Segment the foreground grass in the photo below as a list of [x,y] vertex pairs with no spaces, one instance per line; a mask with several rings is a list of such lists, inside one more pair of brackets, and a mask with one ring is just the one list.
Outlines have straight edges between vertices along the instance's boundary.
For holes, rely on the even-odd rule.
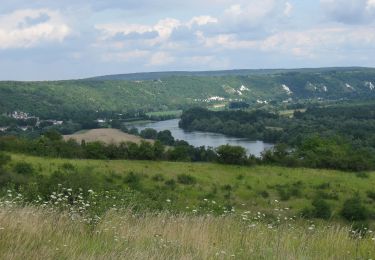
[[119,212],[113,211],[108,213],[95,225],[86,225],[82,219],[73,220],[67,212],[59,212],[50,208],[0,206],[0,259],[7,259],[370,259],[375,256],[375,242],[370,230],[367,236],[352,233],[348,227],[335,225],[331,226],[316,224],[290,222],[275,226],[258,223],[252,223],[244,222],[233,216],[216,217],[212,216],[176,215],[165,213],[135,215],[130,209]]

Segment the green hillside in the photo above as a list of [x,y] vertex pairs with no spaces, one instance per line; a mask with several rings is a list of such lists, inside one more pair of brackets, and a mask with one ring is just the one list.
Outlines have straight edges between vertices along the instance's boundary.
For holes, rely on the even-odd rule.
[[[283,70],[259,71],[237,71],[202,73],[166,73],[135,76],[121,77],[117,76],[82,80],[38,82],[0,82],[0,112],[6,112],[17,110],[28,112],[38,116],[58,116],[63,111],[113,111],[122,112],[131,110],[160,111],[180,109],[192,106],[210,106],[241,100],[255,105],[257,101],[274,101],[278,102],[286,100],[315,99],[333,100],[344,99],[358,99],[375,97],[375,69],[357,68],[328,68],[326,69]],[[163,77],[152,79],[155,75]]]
[[278,215],[274,208],[287,209],[283,213],[290,217],[301,215],[304,210],[313,208],[312,202],[318,198],[327,202],[332,211],[332,217],[337,220],[342,220],[340,213],[345,201],[353,197],[357,194],[366,208],[371,212],[370,219],[374,217],[375,205],[373,188],[375,184],[375,173],[358,174],[338,171],[266,166],[249,167],[224,165],[209,163],[187,163],[143,161],[111,161],[54,159],[12,154],[12,160],[5,169],[11,171],[26,163],[31,165],[34,173],[47,177],[52,176],[50,182],[39,177],[35,180],[41,185],[37,189],[31,178],[23,190],[35,193],[39,190],[41,196],[49,197],[48,192],[56,191],[61,187],[86,190],[92,189],[99,193],[105,190],[118,190],[117,198],[107,203],[120,204],[120,196],[129,196],[128,190],[135,192],[135,203],[139,203],[146,207],[176,210],[180,212],[201,212],[212,211],[221,212],[226,209],[234,209],[239,212],[250,211],[254,213],[258,211],[265,213],[272,219]]

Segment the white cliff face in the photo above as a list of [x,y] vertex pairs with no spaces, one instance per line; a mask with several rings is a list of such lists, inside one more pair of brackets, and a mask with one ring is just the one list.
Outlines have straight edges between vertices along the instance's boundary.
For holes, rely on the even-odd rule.
[[348,89],[355,90],[350,84],[346,83],[345,85]]
[[214,96],[207,99],[210,101],[222,101],[226,99],[224,97]]
[[240,87],[240,91],[249,91],[249,88],[248,88],[243,85]]
[[289,95],[293,94],[293,93],[287,85],[283,84],[282,83],[282,87],[284,91],[287,91],[285,92]]
[[375,89],[375,87],[372,82],[365,82],[365,86],[369,88],[371,91]]

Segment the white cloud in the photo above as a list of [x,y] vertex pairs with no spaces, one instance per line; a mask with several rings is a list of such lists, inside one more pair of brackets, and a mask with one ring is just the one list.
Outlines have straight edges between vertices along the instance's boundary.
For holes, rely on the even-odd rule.
[[202,26],[205,25],[212,23],[215,24],[219,22],[220,21],[216,18],[211,16],[195,16],[197,17],[193,17],[187,24],[188,27],[192,27],[194,25]]
[[342,23],[348,24],[371,23],[374,21],[375,15],[375,0],[320,0],[321,6],[327,17],[332,20]]
[[136,59],[140,59],[147,58],[150,54],[150,52],[149,51],[139,50],[136,49],[136,50],[121,52],[107,52],[102,55],[102,57],[103,61],[110,62],[110,61],[123,62],[128,62],[132,61]]
[[197,36],[200,42],[205,48],[222,52],[229,50],[250,50],[267,53],[272,53],[275,55],[291,55],[297,57],[302,57],[310,59],[314,59],[318,57],[323,58],[334,53],[346,56],[348,52],[352,51],[356,49],[361,50],[371,49],[375,44],[375,35],[372,28],[364,26],[356,28],[341,26],[331,27],[315,28],[304,30],[290,30],[277,32],[263,39],[249,40],[245,40],[239,39],[238,35],[234,34],[222,34],[214,36],[207,36],[202,32],[198,32]]
[[46,9],[26,9],[24,10],[18,10],[12,13],[0,16],[0,49],[17,48],[28,48],[43,42],[62,42],[71,32],[71,30],[64,20],[61,14],[57,11]]
[[293,10],[293,6],[290,2],[286,2],[285,5],[284,11],[284,15],[289,17],[291,14]]
[[309,58],[322,57],[325,55],[336,53],[345,54],[350,50],[354,51],[356,49],[365,50],[375,45],[375,36],[372,32],[372,29],[367,27],[355,28],[349,28],[340,26],[340,27],[315,28],[302,31],[288,31],[276,33],[275,35],[269,37],[263,41],[259,42],[259,47],[264,51],[275,51],[283,53],[289,53],[295,56],[301,56]]
[[[128,36],[134,33],[141,34],[156,32],[156,36],[151,38],[142,40],[143,44],[151,46],[165,42],[168,40],[174,30],[181,26],[182,24],[179,20],[171,18],[166,18],[159,21],[153,25],[137,24],[117,23],[103,24],[95,25],[95,28],[101,32],[101,36],[98,40],[101,42],[113,41],[113,38],[120,33],[124,35],[124,36]],[[123,47],[124,44],[118,41],[114,44],[118,47]]]
[[175,58],[170,55],[169,53],[160,51],[153,54],[150,59],[148,65],[151,66],[160,66],[169,64],[175,61]]
[[247,25],[248,27],[252,27],[267,22],[276,16],[278,11],[281,6],[282,9],[285,1],[267,0],[257,1],[259,0],[248,0],[243,2],[240,4],[235,4],[226,9],[224,18],[225,22],[243,26]]
[[367,2],[366,9],[370,11],[373,11],[371,10],[375,9],[375,0],[368,0]]

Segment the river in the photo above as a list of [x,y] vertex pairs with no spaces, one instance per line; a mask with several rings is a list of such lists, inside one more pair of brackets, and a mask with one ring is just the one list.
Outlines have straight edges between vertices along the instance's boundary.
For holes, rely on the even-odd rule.
[[248,154],[254,155],[259,157],[264,150],[272,148],[273,144],[266,143],[262,141],[251,141],[247,139],[243,138],[230,137],[222,134],[208,132],[192,131],[186,131],[182,129],[178,126],[179,119],[174,119],[170,120],[141,124],[131,124],[135,127],[140,131],[146,128],[152,128],[158,131],[168,130],[171,131],[172,135],[175,139],[187,141],[190,144],[196,147],[204,146],[216,148],[216,147],[227,144],[232,145],[241,146],[245,148]]

